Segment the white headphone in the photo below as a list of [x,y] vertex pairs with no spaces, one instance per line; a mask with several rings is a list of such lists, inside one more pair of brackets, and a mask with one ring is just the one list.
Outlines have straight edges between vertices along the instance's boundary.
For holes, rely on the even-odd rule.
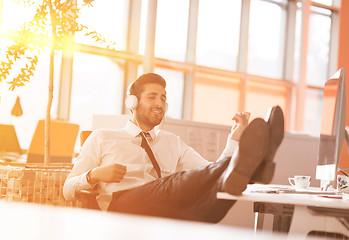
[[133,109],[137,108],[138,104],[138,100],[137,96],[133,95],[131,95],[128,93],[125,100],[125,104],[128,109]]
[[[127,108],[132,110],[136,108],[137,108],[138,104],[138,100],[137,96],[133,95],[131,95],[128,93],[125,100],[125,104]],[[166,101],[165,110],[165,115],[167,112],[168,108],[168,104]]]
[[[138,99],[136,95],[134,95],[130,94],[130,90],[132,87],[134,83],[133,81],[129,86],[127,90],[127,95],[125,101],[125,106],[129,109],[133,110],[133,109],[137,108],[138,104]],[[165,110],[165,115],[167,112],[168,108],[168,104],[166,101]]]

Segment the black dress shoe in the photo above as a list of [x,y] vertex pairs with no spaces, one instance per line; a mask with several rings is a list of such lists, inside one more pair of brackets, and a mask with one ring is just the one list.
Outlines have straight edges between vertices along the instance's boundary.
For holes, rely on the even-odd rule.
[[277,150],[283,139],[284,135],[284,118],[282,110],[279,106],[276,106],[271,109],[267,115],[265,121],[268,123],[270,140],[268,151],[263,161],[260,165],[251,179],[251,183],[255,183],[255,182],[267,184],[270,183],[273,177],[275,169],[275,162],[273,162],[274,157]]
[[229,193],[235,195],[240,195],[246,188],[251,179],[259,165],[262,163],[269,148],[269,128],[267,124],[263,119],[257,118],[250,123],[244,131],[240,139],[238,148],[235,151],[232,157],[228,166],[221,176],[221,190]]

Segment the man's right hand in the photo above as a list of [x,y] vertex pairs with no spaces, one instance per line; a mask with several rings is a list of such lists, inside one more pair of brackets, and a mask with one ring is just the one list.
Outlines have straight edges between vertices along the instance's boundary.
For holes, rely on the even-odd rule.
[[124,177],[127,171],[126,166],[119,164],[115,163],[113,164],[105,165],[95,168],[89,173],[90,175],[90,182],[93,184],[98,182],[99,181],[110,183],[114,182],[119,183]]

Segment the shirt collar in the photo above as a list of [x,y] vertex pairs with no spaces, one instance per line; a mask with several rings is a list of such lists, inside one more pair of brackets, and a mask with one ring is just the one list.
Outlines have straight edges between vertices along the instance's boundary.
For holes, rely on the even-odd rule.
[[[128,133],[133,137],[134,137],[138,136],[141,132],[142,130],[136,125],[129,120],[127,123],[125,128]],[[148,132],[152,138],[154,141],[156,137],[158,132],[157,127],[156,127],[148,131]]]

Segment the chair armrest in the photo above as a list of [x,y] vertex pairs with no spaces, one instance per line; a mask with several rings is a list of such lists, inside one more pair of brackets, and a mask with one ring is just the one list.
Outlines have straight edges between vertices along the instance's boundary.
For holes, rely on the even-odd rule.
[[89,189],[77,190],[75,193],[75,197],[81,201],[81,204],[82,208],[93,209],[100,210],[99,206],[96,200],[96,198],[98,195],[98,190],[94,188],[93,189]]

